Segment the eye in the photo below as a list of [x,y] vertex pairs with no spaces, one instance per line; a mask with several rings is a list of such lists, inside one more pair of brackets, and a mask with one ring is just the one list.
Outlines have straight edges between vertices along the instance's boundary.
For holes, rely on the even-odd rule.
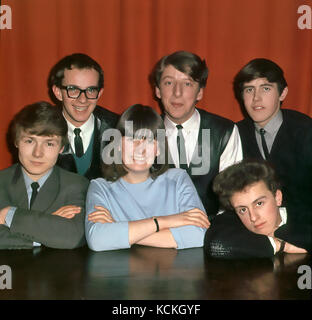
[[47,142],[47,146],[50,147],[54,147],[55,145],[55,143],[53,142]]
[[237,213],[243,215],[247,212],[247,208],[244,207],[242,208],[237,209]]
[[244,89],[244,93],[252,93],[253,92],[253,88],[249,87]]
[[263,205],[265,203],[263,201],[259,201],[256,203],[256,207],[257,205],[258,207]]
[[192,86],[192,82],[191,81],[188,81],[184,82],[184,85],[187,87],[191,87]]
[[267,92],[271,90],[271,87],[267,86],[265,86],[264,88],[263,86],[263,91]]
[[173,82],[169,80],[166,80],[166,82],[165,80],[163,84],[166,86],[171,86]]

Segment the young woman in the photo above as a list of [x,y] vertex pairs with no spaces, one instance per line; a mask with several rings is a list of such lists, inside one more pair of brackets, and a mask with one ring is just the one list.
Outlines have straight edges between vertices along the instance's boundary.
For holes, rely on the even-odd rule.
[[161,117],[150,107],[139,105],[133,105],[122,114],[116,128],[121,135],[118,142],[114,141],[115,148],[111,154],[114,160],[112,164],[103,164],[103,177],[91,181],[86,199],[86,217],[85,226],[87,243],[92,250],[98,251],[128,248],[135,244],[158,247],[175,248],[179,249],[203,246],[204,233],[210,224],[201,201],[191,180],[185,170],[179,169],[168,169],[168,149],[165,137],[165,129]]

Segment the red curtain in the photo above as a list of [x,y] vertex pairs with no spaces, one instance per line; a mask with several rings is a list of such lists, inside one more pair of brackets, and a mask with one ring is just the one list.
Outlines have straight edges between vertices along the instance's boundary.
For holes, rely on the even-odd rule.
[[312,29],[301,30],[296,23],[302,14],[298,13],[298,9],[302,4],[312,8],[312,1],[294,0],[264,0],[260,1],[240,0],[67,0],[2,0],[1,5],[9,5],[12,11],[12,29],[0,29],[0,118],[0,169],[10,165],[10,157],[6,144],[5,138],[8,125],[15,113],[27,104],[41,100],[50,101],[48,94],[47,77],[52,66],[63,56],[76,52],[82,52],[88,54],[100,63],[105,73],[105,90],[98,104],[116,112],[121,112],[133,103],[141,103],[153,106],[159,110],[148,82],[148,76],[153,66],[161,56],[181,49],[191,51],[206,59],[210,72],[203,99],[198,106],[236,121],[240,120],[242,116],[232,90],[233,77],[243,65],[253,58],[262,57],[272,59],[284,69],[289,86],[289,95],[282,106],[295,109],[312,116]]

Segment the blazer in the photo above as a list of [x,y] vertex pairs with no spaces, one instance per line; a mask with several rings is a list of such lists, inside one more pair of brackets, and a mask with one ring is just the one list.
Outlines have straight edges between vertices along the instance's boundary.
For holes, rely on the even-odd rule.
[[[16,164],[6,169],[0,171],[0,204],[1,208],[9,206],[17,207],[10,228],[5,225],[0,225],[0,249],[12,249],[33,248],[33,242],[37,242],[47,247],[56,248],[69,249],[79,247],[85,244],[84,229],[85,207],[85,199],[89,181],[84,177],[69,172],[55,166],[51,174],[40,189],[34,202],[31,210],[28,209],[28,198],[22,170],[20,164]],[[56,215],[51,214],[64,205],[76,205],[82,207],[81,212],[71,219],[64,218]]]
[[[274,141],[268,160],[274,168],[281,183],[283,195],[283,205],[287,208],[288,216],[302,222],[312,218],[312,199],[311,195],[312,187],[312,119],[306,115],[293,110],[281,109],[283,117],[283,121]],[[253,121],[248,118],[237,123],[241,138],[244,158],[263,159],[258,147],[255,135],[255,129]],[[301,210],[295,209],[300,207]]]
[[[195,153],[197,148],[197,153],[199,158],[202,159],[206,156],[206,160],[209,164],[209,169],[207,173],[198,175],[193,173],[193,169],[199,168],[203,166],[203,162],[202,160],[198,163],[195,162],[196,155],[194,155],[188,167],[187,172],[190,176],[202,201],[209,218],[212,218],[218,211],[219,207],[218,200],[212,189],[213,180],[219,171],[220,158],[228,142],[234,127],[234,122],[222,117],[197,108],[200,114],[200,126]],[[207,154],[204,153],[202,135],[203,129],[210,129],[210,140],[209,149]],[[171,163],[170,167],[175,167]]]
[[[94,137],[92,159],[91,163],[89,168],[84,175],[89,180],[97,178],[102,176],[101,169],[101,151],[104,146],[102,143],[101,138],[103,133],[106,129],[115,128],[119,117],[116,113],[110,111],[97,105],[93,112],[95,118],[94,133]],[[77,169],[72,150],[69,143],[65,145],[63,152],[58,157],[57,165],[64,169],[72,172],[77,173]]]

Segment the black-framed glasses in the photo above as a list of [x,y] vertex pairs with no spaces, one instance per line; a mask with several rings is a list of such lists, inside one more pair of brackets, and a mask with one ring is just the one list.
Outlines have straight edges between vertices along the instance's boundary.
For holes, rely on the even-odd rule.
[[87,99],[97,99],[99,94],[100,88],[93,86],[91,86],[85,89],[81,89],[78,87],[70,85],[66,86],[60,86],[61,89],[65,89],[67,91],[67,95],[69,98],[78,99],[83,91]]

